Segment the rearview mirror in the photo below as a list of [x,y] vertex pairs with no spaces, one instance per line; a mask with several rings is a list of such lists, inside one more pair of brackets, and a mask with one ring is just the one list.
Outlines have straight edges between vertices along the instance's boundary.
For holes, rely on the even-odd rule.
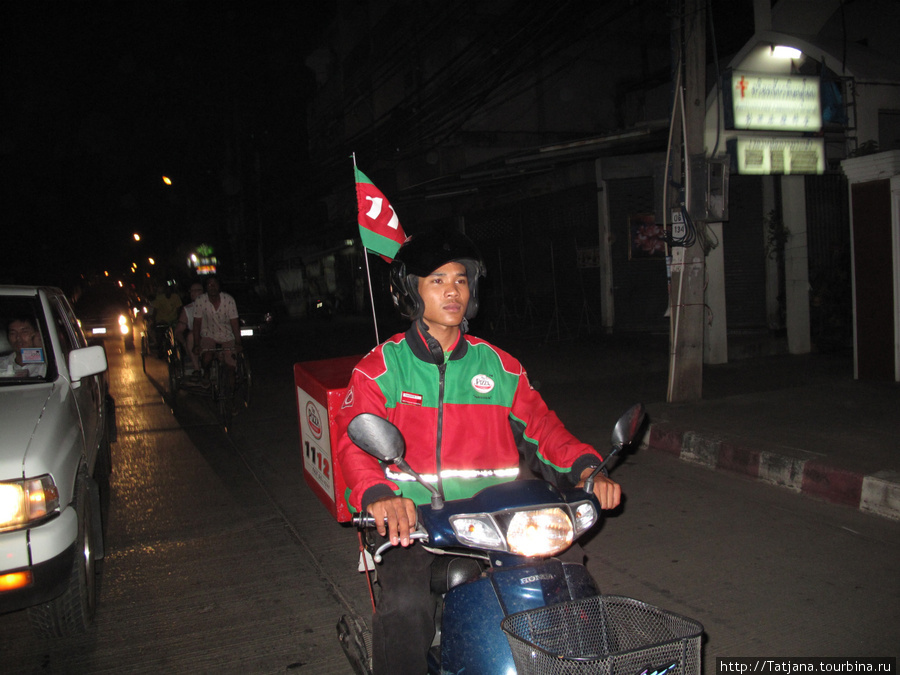
[[412,476],[431,493],[432,509],[437,510],[443,508],[443,497],[438,489],[433,485],[427,482],[407,464],[403,458],[405,451],[405,441],[399,429],[389,421],[377,415],[370,413],[361,413],[352,419],[348,425],[347,432],[350,439],[353,443],[369,454],[383,462],[392,463],[402,471]]
[[108,366],[104,347],[100,345],[96,345],[77,349],[70,352],[68,359],[68,363],[69,377],[73,383],[80,381],[82,378],[98,374],[106,371]]
[[646,413],[643,404],[635,404],[620,417],[615,426],[613,431],[611,440],[613,448],[620,449],[632,443],[636,440],[638,434],[644,421]]
[[394,463],[403,458],[405,451],[405,441],[399,429],[389,421],[377,415],[370,413],[361,413],[352,419],[347,428],[348,435],[352,442],[369,454],[384,462]]
[[634,442],[646,418],[646,414],[643,404],[632,405],[618,420],[613,430],[611,440],[612,447],[610,451],[585,481],[583,489],[589,495],[593,490],[594,480],[605,468],[606,464],[626,446]]

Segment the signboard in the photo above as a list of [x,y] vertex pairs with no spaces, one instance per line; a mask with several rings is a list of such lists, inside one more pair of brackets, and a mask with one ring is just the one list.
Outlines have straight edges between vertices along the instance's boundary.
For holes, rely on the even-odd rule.
[[723,97],[726,129],[817,132],[822,128],[821,83],[819,77],[788,75],[768,75],[737,71],[733,71],[723,77]]
[[739,136],[728,141],[728,152],[733,159],[733,170],[742,175],[765,175],[780,174],[787,175],[810,174],[822,174],[825,170],[825,147],[823,138],[808,138],[753,136]]
[[682,244],[687,238],[687,227],[681,209],[672,209],[671,214],[672,225],[671,226],[671,235],[673,244]]
[[324,492],[330,502],[334,503],[333,462],[327,409],[311,397],[308,393],[298,386],[297,395],[299,406],[301,446],[303,459],[303,467],[305,474],[315,482],[320,490]]

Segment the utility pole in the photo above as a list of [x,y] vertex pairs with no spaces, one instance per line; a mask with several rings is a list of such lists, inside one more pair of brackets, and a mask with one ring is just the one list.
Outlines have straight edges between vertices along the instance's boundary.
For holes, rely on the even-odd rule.
[[[704,293],[706,277],[705,252],[699,237],[694,237],[691,246],[672,246],[670,297],[670,358],[667,400],[672,403],[696,400],[702,398],[702,380],[705,303]],[[683,93],[684,137],[679,158],[673,153],[673,180],[680,183],[685,189],[672,191],[674,204],[667,208],[678,208],[682,202],[690,215],[690,157],[705,153],[704,138],[706,99],[706,3],[702,0],[682,0],[680,21],[676,13],[675,24],[675,59],[683,74],[683,87],[676,97]]]

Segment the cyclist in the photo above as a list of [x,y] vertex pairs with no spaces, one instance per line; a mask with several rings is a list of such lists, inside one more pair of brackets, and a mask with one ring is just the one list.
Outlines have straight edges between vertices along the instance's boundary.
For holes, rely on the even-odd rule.
[[242,345],[237,305],[233,297],[221,291],[221,285],[216,275],[211,275],[206,278],[205,285],[206,293],[195,300],[193,324],[194,342],[192,353],[201,357],[201,366],[202,370],[201,385],[205,388],[209,386],[209,365],[217,348],[222,347],[221,357],[226,366],[227,382],[233,392],[236,363],[236,354],[242,350]]
[[178,319],[179,311],[182,306],[182,300],[171,285],[167,284],[164,286],[160,285],[155,296],[151,302],[154,312],[154,330],[158,352],[162,356],[164,348],[166,330],[174,325]]

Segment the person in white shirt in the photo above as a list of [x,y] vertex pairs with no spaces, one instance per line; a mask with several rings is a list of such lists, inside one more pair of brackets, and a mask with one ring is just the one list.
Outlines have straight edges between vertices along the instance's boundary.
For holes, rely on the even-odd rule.
[[214,355],[213,351],[220,345],[224,351],[220,352],[226,367],[229,382],[233,390],[236,361],[236,355],[242,348],[237,306],[232,296],[222,292],[218,278],[214,274],[206,278],[206,294],[199,297],[195,302],[193,325],[194,339],[193,353],[201,357],[201,365],[203,372],[201,384],[208,387],[208,367]]
[[193,352],[194,338],[193,324],[197,300],[203,293],[203,285],[198,281],[191,284],[189,291],[191,303],[182,306],[174,331],[174,335],[177,342],[182,345],[184,352],[191,359],[192,371],[191,375],[195,379],[199,379],[200,371],[199,356]]

